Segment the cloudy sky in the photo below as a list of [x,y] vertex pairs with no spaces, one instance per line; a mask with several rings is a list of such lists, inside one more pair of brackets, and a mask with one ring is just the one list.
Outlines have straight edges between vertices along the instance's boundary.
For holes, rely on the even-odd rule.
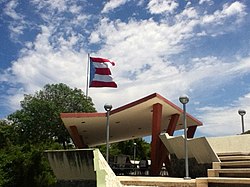
[[111,70],[115,81],[118,85],[118,89],[110,88],[92,88],[88,90],[98,111],[104,112],[103,105],[110,102],[115,108],[148,95],[155,92],[160,94],[181,107],[177,97],[186,93],[191,99],[187,107],[188,112],[203,122],[205,126],[198,128],[198,135],[207,136],[216,136],[237,134],[241,132],[240,117],[237,112],[240,108],[246,110],[245,121],[245,129],[250,129],[250,1],[246,0],[237,1],[233,0],[115,0],[109,1],[65,0],[0,0],[0,94],[0,119],[5,117],[19,108],[19,103],[24,94],[32,94],[48,83],[64,83],[72,87],[76,87],[86,91],[86,71],[87,55],[109,58],[117,63]]

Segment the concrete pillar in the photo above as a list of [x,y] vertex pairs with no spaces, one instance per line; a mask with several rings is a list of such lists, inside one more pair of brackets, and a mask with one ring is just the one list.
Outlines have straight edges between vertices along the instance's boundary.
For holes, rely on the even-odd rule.
[[166,132],[171,136],[173,136],[174,132],[176,128],[177,123],[180,115],[178,114],[174,114],[170,116],[172,117],[171,118],[169,123],[168,128]]
[[160,151],[161,146],[161,141],[159,137],[159,136],[161,132],[161,128],[162,112],[162,105],[158,103],[157,103],[153,105],[153,109],[152,124],[152,133],[151,152],[151,169],[150,174],[153,175],[159,175],[159,165],[161,158],[160,160],[161,155],[160,157],[161,152]]
[[188,126],[187,134],[187,138],[193,138],[197,128],[197,126],[190,126],[189,128]]

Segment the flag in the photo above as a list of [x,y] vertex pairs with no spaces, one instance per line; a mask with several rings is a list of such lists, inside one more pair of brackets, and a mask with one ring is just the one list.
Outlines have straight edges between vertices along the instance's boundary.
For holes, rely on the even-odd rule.
[[109,68],[111,64],[113,67],[115,64],[115,63],[107,59],[102,58],[90,57],[90,82],[89,87],[112,87],[116,88],[117,86],[118,85],[114,82],[112,77],[111,76],[111,72]]

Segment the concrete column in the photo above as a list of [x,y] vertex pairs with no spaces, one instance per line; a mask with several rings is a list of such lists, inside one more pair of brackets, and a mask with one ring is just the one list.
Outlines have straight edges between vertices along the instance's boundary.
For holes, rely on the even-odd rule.
[[171,118],[168,126],[167,133],[171,136],[173,136],[174,132],[176,128],[177,123],[180,115],[178,114],[175,114],[171,115]]
[[160,155],[161,154],[160,149],[161,140],[160,140],[159,136],[161,132],[161,128],[162,112],[162,105],[158,103],[157,103],[153,105],[153,109],[152,124],[152,133],[151,152],[151,169],[150,174],[153,175],[158,175],[159,173],[159,171]]
[[187,138],[193,138],[197,128],[197,126],[190,126],[189,128],[188,126],[187,134]]

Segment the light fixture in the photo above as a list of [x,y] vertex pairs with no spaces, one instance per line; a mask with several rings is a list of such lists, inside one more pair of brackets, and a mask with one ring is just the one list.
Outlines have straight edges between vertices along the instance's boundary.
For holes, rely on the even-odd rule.
[[241,109],[238,110],[239,115],[244,116],[246,113],[246,111]]
[[105,103],[104,108],[107,112],[110,111],[111,111],[112,107],[112,105],[110,104],[106,104]]
[[184,143],[185,161],[185,172],[186,176],[183,178],[186,180],[190,180],[191,178],[189,177],[189,173],[188,158],[188,154],[187,137],[187,130],[186,113],[186,105],[189,101],[189,97],[186,95],[184,95],[179,97],[179,101],[183,104],[183,118],[184,130],[184,134],[185,138]]
[[104,105],[104,109],[105,109],[107,113],[106,118],[107,116],[106,127],[106,160],[109,164],[109,120],[110,112],[112,108],[112,105],[110,104],[106,104]]
[[179,97],[179,101],[183,104],[187,104],[189,101],[189,97],[186,95],[181,96]]
[[244,133],[244,117],[243,117],[246,113],[246,111],[241,109],[240,110],[239,108],[238,113],[241,117],[242,127],[242,133]]

